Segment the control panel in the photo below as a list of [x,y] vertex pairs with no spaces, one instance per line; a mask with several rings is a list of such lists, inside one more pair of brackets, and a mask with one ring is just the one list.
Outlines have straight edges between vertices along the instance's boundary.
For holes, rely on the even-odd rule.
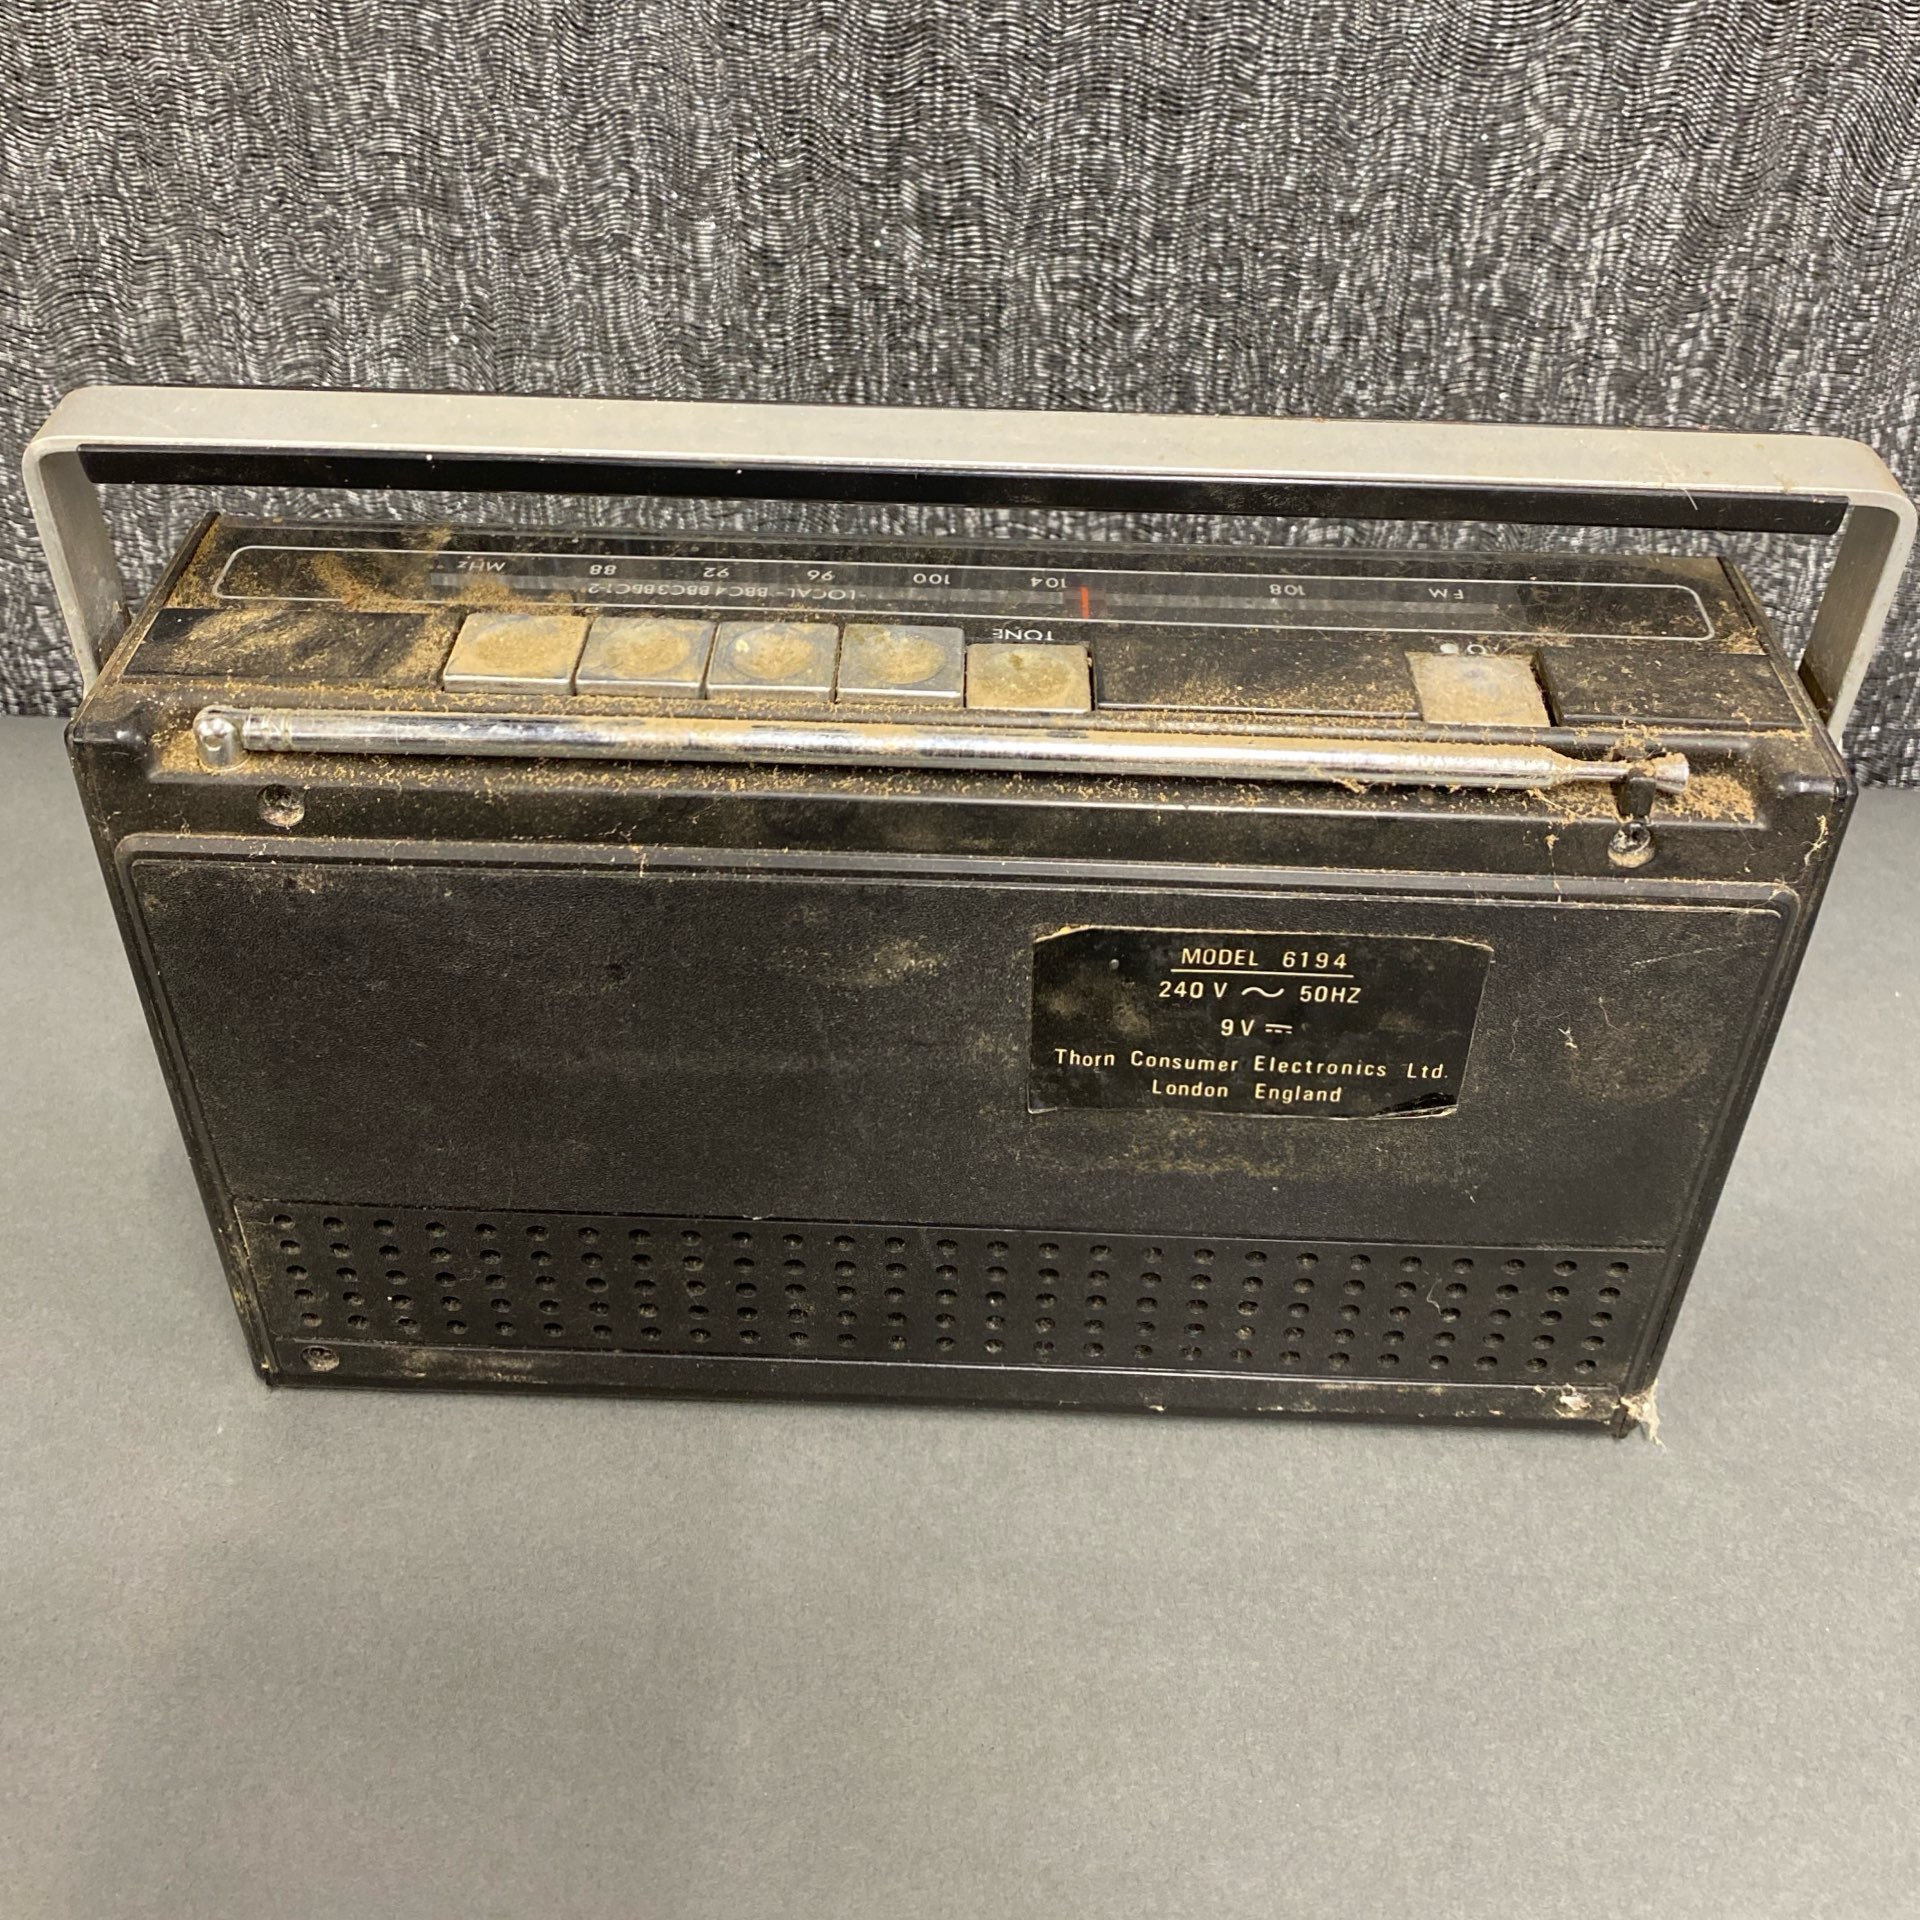
[[424,527],[286,526],[213,520],[165,601],[139,631],[129,672],[345,690],[517,712],[535,698],[584,714],[753,715],[933,726],[1238,731],[1316,726],[1393,730],[1666,728],[1697,735],[1805,725],[1782,662],[1767,649],[1752,598],[1723,561],[1680,555],[1479,555],[1203,548],[1031,549],[894,542],[700,542],[601,534],[534,535]]

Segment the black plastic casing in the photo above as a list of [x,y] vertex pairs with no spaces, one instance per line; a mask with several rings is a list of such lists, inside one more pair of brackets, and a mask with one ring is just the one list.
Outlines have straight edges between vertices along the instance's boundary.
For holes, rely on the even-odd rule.
[[[1557,723],[1539,736],[1564,750],[1687,751],[1696,775],[1689,797],[1653,805],[1650,858],[1625,868],[1614,796],[714,765],[259,755],[213,770],[194,753],[192,719],[206,705],[473,707],[433,685],[457,620],[432,607],[221,609],[208,584],[246,527],[211,521],[192,540],[73,721],[71,753],[128,948],[255,1361],[270,1381],[819,1396],[1228,1413],[1304,1413],[1625,1428],[1654,1376],[1796,971],[1854,797],[1844,767],[1735,575],[1721,575],[1744,629],[1723,657],[1768,663],[1768,717]],[[1256,936],[1467,940],[1490,951],[1457,1106],[1367,1117],[1072,1106],[1033,1110],[1034,955],[1039,942],[1082,926]],[[299,536],[317,544],[437,536],[341,527]],[[1581,561],[1638,573],[1718,562]],[[1667,668],[1647,652],[1641,707]]]

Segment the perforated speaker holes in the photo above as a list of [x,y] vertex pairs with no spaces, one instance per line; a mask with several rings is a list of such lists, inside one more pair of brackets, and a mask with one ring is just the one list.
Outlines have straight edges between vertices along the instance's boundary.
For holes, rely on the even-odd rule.
[[1091,1369],[1193,1370],[1400,1380],[1605,1385],[1622,1378],[1661,1263],[1643,1250],[1458,1249],[877,1226],[263,1204],[243,1218],[262,1302],[275,1335],[307,1345],[344,1343],[724,1355]]

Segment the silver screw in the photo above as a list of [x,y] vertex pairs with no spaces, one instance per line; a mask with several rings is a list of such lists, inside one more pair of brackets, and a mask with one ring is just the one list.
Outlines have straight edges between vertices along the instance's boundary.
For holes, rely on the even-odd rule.
[[1624,868],[1636,868],[1646,865],[1654,856],[1655,848],[1651,828],[1643,821],[1634,820],[1622,823],[1608,843],[1608,854],[1612,864]]

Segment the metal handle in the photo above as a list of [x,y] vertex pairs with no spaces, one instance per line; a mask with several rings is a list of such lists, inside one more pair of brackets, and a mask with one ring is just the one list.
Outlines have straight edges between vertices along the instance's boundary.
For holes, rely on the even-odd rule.
[[25,451],[25,482],[82,675],[90,680],[128,622],[127,597],[97,494],[99,483],[245,484],[933,502],[1227,513],[1445,519],[1843,535],[1801,666],[1801,678],[1836,735],[1845,725],[1915,535],[1915,508],[1885,465],[1864,444],[1830,437],[1439,423],[803,406],[356,392],[96,386],[64,399]]

